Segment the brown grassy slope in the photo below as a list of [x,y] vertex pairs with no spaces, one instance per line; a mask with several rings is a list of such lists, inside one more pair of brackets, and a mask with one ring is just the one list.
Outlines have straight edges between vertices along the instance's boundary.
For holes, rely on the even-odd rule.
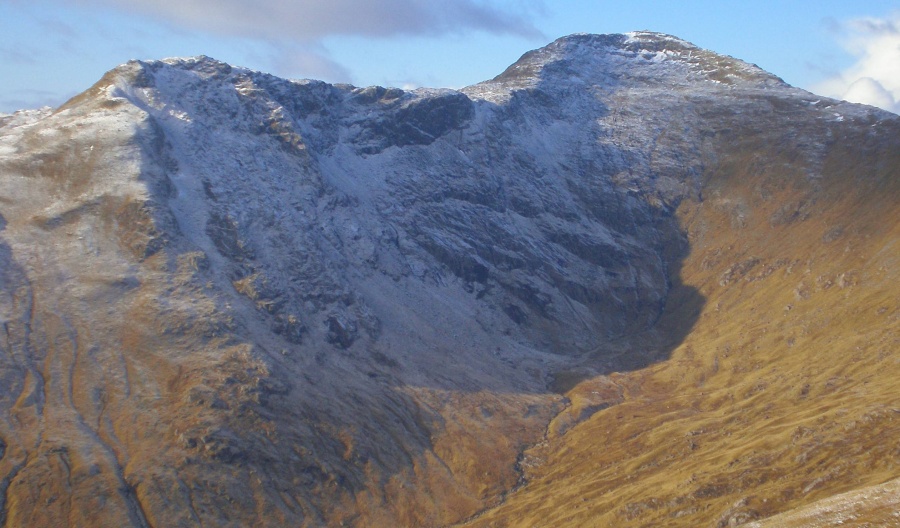
[[808,528],[812,526],[844,526],[879,527],[900,525],[900,511],[897,507],[900,502],[900,479],[895,479],[883,484],[866,487],[823,499],[797,509],[762,520],[747,524],[746,528]]
[[[529,472],[529,483],[498,507],[473,520],[469,526],[732,526],[792,510],[834,495],[883,483],[900,476],[900,285],[900,150],[883,142],[898,136],[895,129],[877,139],[863,131],[835,138],[818,179],[762,145],[747,145],[722,158],[708,173],[702,200],[683,202],[678,213],[692,246],[680,274],[685,286],[698,288],[706,299],[698,323],[668,359],[643,370],[609,376],[601,382],[620,387],[623,400],[528,455],[543,462]],[[675,292],[661,324],[676,327],[685,316]],[[573,402],[598,385],[598,380],[587,380],[568,392]]]

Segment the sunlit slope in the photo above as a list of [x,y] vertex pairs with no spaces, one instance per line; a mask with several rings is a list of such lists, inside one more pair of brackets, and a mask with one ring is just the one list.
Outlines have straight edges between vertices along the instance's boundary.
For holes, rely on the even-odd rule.
[[[832,141],[820,171],[797,162],[788,152],[749,141],[735,146],[708,169],[701,199],[682,202],[678,214],[692,247],[680,273],[684,286],[697,288],[705,299],[698,322],[670,358],[643,370],[585,381],[567,394],[575,405],[603,386],[619,386],[620,401],[531,453],[529,483],[496,508],[471,521],[471,526],[732,526],[797,509],[836,495],[882,484],[900,476],[900,309],[900,272],[900,150],[885,143],[897,142],[898,132],[846,129]],[[897,494],[885,492],[869,503],[854,504],[860,493],[834,499],[852,513],[840,518],[848,525],[886,526],[900,521],[890,515],[899,509]],[[810,508],[790,518],[793,526],[828,525],[827,509]],[[663,322],[675,328],[690,316],[673,295]]]
[[759,521],[745,525],[749,528],[808,528],[814,526],[895,526],[900,524],[900,510],[896,507],[900,501],[900,479],[895,479],[886,483],[862,488],[827,498],[799,508]]

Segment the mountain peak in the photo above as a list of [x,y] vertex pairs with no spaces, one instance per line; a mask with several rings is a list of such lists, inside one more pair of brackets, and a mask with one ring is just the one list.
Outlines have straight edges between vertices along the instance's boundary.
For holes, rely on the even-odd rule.
[[637,44],[643,45],[645,48],[649,45],[660,47],[662,49],[699,49],[699,47],[687,41],[672,35],[646,30],[640,30],[626,33],[626,43],[630,45]]
[[564,81],[580,80],[594,86],[611,87],[627,80],[631,83],[662,83],[674,88],[690,86],[692,90],[702,86],[721,88],[726,87],[762,88],[789,87],[781,79],[750,63],[706,50],[675,36],[648,31],[636,31],[623,34],[593,34],[581,33],[562,37],[542,48],[528,52],[494,79],[467,89],[467,93],[488,98],[517,90]]
[[577,33],[561,37],[548,46],[561,46],[571,49],[577,49],[576,47],[591,48],[598,50],[609,47],[634,51],[652,50],[657,51],[670,50],[668,51],[699,50],[698,46],[672,35],[645,30],[641,30],[619,34],[603,34]]

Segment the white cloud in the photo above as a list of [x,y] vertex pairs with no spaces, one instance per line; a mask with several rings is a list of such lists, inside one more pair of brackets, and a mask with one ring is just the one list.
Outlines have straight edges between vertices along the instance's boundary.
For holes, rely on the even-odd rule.
[[309,41],[332,35],[352,35],[374,37],[384,37],[402,34],[433,35],[478,30],[501,34],[512,34],[531,37],[540,34],[532,23],[508,2],[502,5],[494,0],[285,0],[81,0],[81,4],[99,5],[161,18],[175,25],[191,29],[227,35],[274,40]]
[[844,93],[843,98],[848,101],[857,102],[879,107],[890,110],[896,109],[896,101],[892,94],[878,81],[870,77],[862,77],[853,82]]
[[877,106],[896,113],[900,113],[900,13],[884,19],[870,18],[853,20],[839,26],[840,37],[845,48],[855,57],[856,61],[852,66],[817,85],[813,90],[829,96],[855,102]]

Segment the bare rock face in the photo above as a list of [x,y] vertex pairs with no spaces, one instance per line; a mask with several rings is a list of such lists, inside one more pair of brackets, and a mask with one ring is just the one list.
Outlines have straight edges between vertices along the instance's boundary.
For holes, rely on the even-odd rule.
[[[796,163],[812,180],[830,137],[842,127],[879,126],[893,117],[873,109],[825,100],[786,85],[758,68],[661,34],[639,34],[570,36],[524,56],[496,79],[461,90],[404,90],[284,80],[203,58],[128,63],[107,73],[94,87],[53,112],[22,112],[0,122],[0,503],[6,525],[229,526],[438,526],[460,521],[495,503],[520,480],[522,450],[543,440],[550,422],[567,404],[559,388],[565,373],[598,374],[641,367],[660,359],[689,331],[698,313],[690,312],[676,328],[656,324],[673,294],[686,306],[702,306],[702,298],[678,278],[689,240],[674,211],[685,198],[703,200],[705,171],[746,136],[796,151]],[[791,221],[809,205],[800,203],[777,218]],[[737,203],[732,220],[740,225],[742,211]]]

